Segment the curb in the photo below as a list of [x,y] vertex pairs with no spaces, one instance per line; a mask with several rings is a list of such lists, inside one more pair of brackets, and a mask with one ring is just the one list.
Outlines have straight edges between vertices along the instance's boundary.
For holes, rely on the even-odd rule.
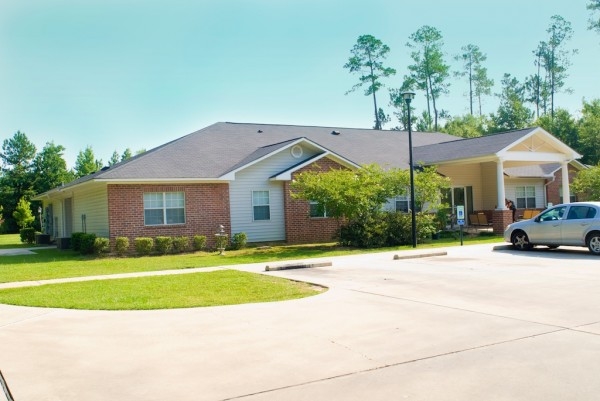
[[293,269],[309,268],[320,267],[327,267],[332,266],[332,262],[327,262],[303,263],[295,263],[279,265],[272,266],[268,264],[265,268],[265,271],[275,271]]
[[447,256],[447,251],[435,251],[433,252],[423,253],[404,255],[397,255],[399,254],[394,255],[393,260],[401,260],[410,259],[421,258],[437,256]]

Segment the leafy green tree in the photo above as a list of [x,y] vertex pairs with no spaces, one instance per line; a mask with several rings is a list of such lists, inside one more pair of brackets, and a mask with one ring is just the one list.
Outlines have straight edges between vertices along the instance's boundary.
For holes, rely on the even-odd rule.
[[82,177],[100,170],[102,167],[102,161],[95,158],[93,150],[91,146],[87,146],[84,150],[79,152],[75,163],[75,173],[77,177]]
[[108,165],[111,166],[119,162],[120,161],[120,157],[117,151],[116,150],[112,153],[111,157],[108,162]]
[[[135,153],[135,155],[139,155],[146,152],[146,149],[144,148],[142,148],[138,150]],[[133,156],[130,156],[127,158],[131,157]]]
[[524,88],[517,79],[508,74],[504,74],[502,81],[502,92],[497,95],[500,99],[500,104],[496,114],[491,115],[491,123],[490,132],[498,132],[524,128],[529,125],[532,115],[531,111],[524,105]]
[[122,155],[121,156],[121,160],[119,161],[124,161],[132,157],[133,156],[130,148],[126,148]]
[[583,155],[582,162],[591,165],[597,165],[600,161],[600,99],[595,99],[590,102],[583,102],[582,115],[578,123],[579,137],[579,144],[578,151]]
[[46,143],[42,151],[37,154],[33,161],[33,173],[34,177],[33,186],[37,194],[42,193],[59,186],[64,183],[70,182],[75,178],[73,173],[67,169],[66,161],[64,159],[64,154],[65,148],[61,145],[55,145],[52,141]]
[[371,164],[354,171],[345,169],[331,170],[326,172],[308,171],[297,175],[291,185],[294,198],[309,200],[317,202],[325,208],[330,216],[338,218],[345,218],[349,220],[360,219],[380,209],[386,201],[408,187],[408,171],[396,170],[384,170],[377,165]]
[[[573,30],[570,23],[562,17],[558,15],[551,16],[551,23],[547,30],[549,37],[547,41],[542,41],[538,48],[538,52],[541,64],[545,70],[546,74],[547,85],[549,93],[550,112],[552,117],[554,117],[555,101],[555,94],[563,90],[567,76],[568,78],[567,70],[571,63],[571,57],[577,53],[577,49],[569,50],[566,47],[567,42],[572,38]],[[565,92],[571,92],[568,88]]]
[[476,66],[474,72],[475,72],[473,81],[474,93],[478,103],[479,117],[483,116],[482,109],[482,96],[489,96],[492,94],[491,90],[495,82],[487,76],[487,68],[480,66]]
[[[370,164],[356,170],[333,170],[326,172],[309,171],[297,175],[291,186],[294,198],[314,201],[325,207],[330,216],[338,218],[345,218],[350,221],[361,220],[379,212],[388,200],[400,195],[407,195],[409,191],[410,170],[392,169],[385,170],[375,164]],[[415,202],[423,208],[429,210],[434,210],[441,204],[441,189],[449,186],[448,178],[437,174],[435,167],[426,167],[415,172]]]
[[30,202],[25,199],[26,198],[21,198],[18,203],[13,213],[13,217],[15,220],[17,225],[21,228],[25,228],[30,226],[34,222],[35,218],[31,210]]
[[36,153],[36,147],[27,137],[25,133],[17,131],[12,138],[4,139],[0,156],[2,162],[2,166],[0,178],[0,204],[4,205],[5,213],[5,219],[3,225],[6,232],[17,232],[17,225],[13,215],[18,203],[21,198],[29,199],[35,192],[33,186],[34,179],[33,175],[32,162]]
[[572,185],[573,191],[578,194],[579,198],[582,200],[592,200],[596,201],[600,199],[600,165],[599,165],[580,171],[575,178]]
[[360,75],[358,84],[354,85],[346,94],[366,85],[365,94],[367,96],[372,95],[373,99],[375,120],[375,129],[382,130],[382,125],[379,116],[376,95],[376,93],[383,85],[380,78],[385,78],[395,74],[396,70],[392,68],[383,66],[383,62],[390,50],[390,48],[372,35],[362,35],[357,40],[357,42],[351,50],[352,55],[344,66],[351,73],[355,73]]
[[452,118],[447,121],[445,125],[440,131],[459,137],[468,138],[480,137],[487,131],[487,127],[489,123],[486,118],[487,117],[474,116],[470,114],[465,115]]
[[[434,130],[438,131],[438,117],[440,117],[437,102],[441,95],[448,93],[449,81],[448,83],[449,71],[449,65],[444,61],[444,57],[442,49],[443,43],[443,38],[441,33],[436,28],[429,26],[423,26],[410,36],[407,45],[412,50],[411,54],[414,64],[408,66],[409,71],[409,75],[404,78],[404,86],[411,89],[419,90],[425,92],[427,103],[428,120],[433,121],[434,125]],[[431,111],[433,107],[433,118]]]
[[577,149],[579,145],[578,142],[578,129],[577,122],[566,109],[558,108],[555,112],[554,120],[550,115],[544,115],[538,118],[534,125],[539,126],[543,128],[550,133],[572,148]]
[[481,116],[481,95],[491,93],[491,86],[494,82],[487,78],[487,70],[481,64],[487,60],[487,56],[481,52],[478,46],[471,44],[461,47],[462,53],[455,56],[455,60],[462,62],[462,70],[455,72],[455,76],[463,78],[466,77],[469,85],[469,89],[468,96],[469,100],[470,114],[473,115],[473,107],[475,98],[479,96],[480,104],[480,108],[479,112]]
[[590,0],[586,7],[587,9],[592,11],[592,14],[590,15],[588,29],[590,30],[594,30],[600,34],[600,15],[595,13],[600,13],[600,0]]

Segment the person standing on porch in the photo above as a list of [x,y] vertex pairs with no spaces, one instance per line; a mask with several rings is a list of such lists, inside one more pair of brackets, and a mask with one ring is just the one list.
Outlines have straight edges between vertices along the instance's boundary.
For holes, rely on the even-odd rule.
[[513,201],[505,198],[505,207],[512,211],[512,218],[513,222],[516,222],[516,213],[517,209]]

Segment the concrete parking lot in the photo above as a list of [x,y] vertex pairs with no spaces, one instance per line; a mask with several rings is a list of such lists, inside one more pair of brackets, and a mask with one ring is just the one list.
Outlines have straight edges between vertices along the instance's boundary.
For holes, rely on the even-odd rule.
[[[69,400],[125,400],[130,401],[185,400],[436,400],[598,400],[600,388],[600,258],[592,256],[583,247],[527,252],[493,249],[493,244],[446,248],[447,255],[394,261],[395,252],[331,258],[332,266],[264,273],[329,286],[329,291],[310,298],[283,302],[175,310],[143,311],[84,311],[0,306],[0,367],[16,401]],[[264,264],[238,267],[250,271],[264,270]]]

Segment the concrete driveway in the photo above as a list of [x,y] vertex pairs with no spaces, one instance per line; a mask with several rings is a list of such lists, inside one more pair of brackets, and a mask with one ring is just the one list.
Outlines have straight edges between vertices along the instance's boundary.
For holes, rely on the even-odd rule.
[[[177,310],[112,312],[28,308],[0,305],[0,367],[16,401],[72,400],[76,401],[115,400],[140,401],[169,400],[329,400],[487,400],[599,400],[600,383],[600,260],[581,248],[526,252],[492,250],[492,244],[448,248],[446,256],[401,260],[392,260],[396,252],[325,259],[334,262],[331,267],[277,271],[268,274],[327,285],[331,290],[315,297],[285,302]],[[239,266],[243,270],[260,271],[265,265]]]

